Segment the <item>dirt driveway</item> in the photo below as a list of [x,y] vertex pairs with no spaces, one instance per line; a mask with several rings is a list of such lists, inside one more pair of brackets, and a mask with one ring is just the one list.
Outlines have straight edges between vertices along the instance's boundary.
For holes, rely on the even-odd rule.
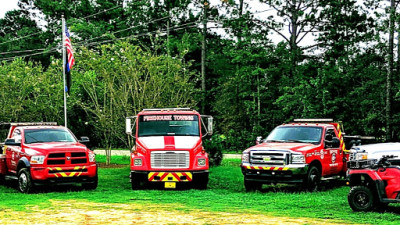
[[327,224],[344,224],[339,221],[328,221],[316,219],[303,218],[274,217],[270,216],[241,213],[232,213],[210,212],[198,210],[184,211],[173,210],[181,206],[168,204],[167,205],[149,204],[144,205],[140,204],[120,204],[98,203],[69,200],[67,201],[51,201],[51,207],[46,207],[42,209],[38,207],[31,207],[24,211],[14,211],[8,209],[0,212],[0,223],[13,225],[18,224],[83,224],[87,225],[104,224],[115,224],[119,225],[134,224]]

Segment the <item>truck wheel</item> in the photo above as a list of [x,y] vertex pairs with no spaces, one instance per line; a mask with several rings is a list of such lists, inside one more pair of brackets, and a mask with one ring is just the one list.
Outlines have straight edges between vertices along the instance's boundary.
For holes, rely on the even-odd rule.
[[97,188],[98,184],[98,177],[96,174],[95,178],[93,178],[92,182],[88,183],[84,183],[82,184],[82,188],[85,190],[95,190]]
[[32,191],[33,189],[33,187],[30,172],[28,168],[23,168],[19,170],[18,175],[18,190],[23,193],[28,193]]
[[307,176],[304,181],[304,185],[307,191],[312,192],[318,191],[320,187],[321,175],[321,173],[317,167],[313,166],[308,170]]
[[373,209],[375,205],[374,203],[375,203],[374,195],[371,189],[365,186],[354,186],[350,191],[348,195],[348,202],[351,208],[355,211],[369,211]]
[[131,178],[131,182],[132,190],[137,190],[141,189],[141,184],[142,182],[139,176],[132,176]]
[[246,192],[250,192],[254,191],[261,190],[262,186],[262,183],[251,181],[244,180],[244,184]]
[[195,189],[203,190],[207,189],[207,185],[208,185],[209,178],[208,174],[201,174],[203,175],[198,175],[193,182],[193,185]]

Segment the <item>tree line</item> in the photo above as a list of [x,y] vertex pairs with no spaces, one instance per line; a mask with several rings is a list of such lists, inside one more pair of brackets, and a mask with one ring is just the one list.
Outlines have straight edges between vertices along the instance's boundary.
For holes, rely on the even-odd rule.
[[0,22],[0,106],[0,121],[56,121],[63,125],[62,72],[62,63],[60,59],[61,16],[66,18],[75,52],[76,65],[72,70],[72,89],[68,101],[68,116],[71,129],[79,135],[89,135],[96,147],[127,147],[131,144],[124,132],[124,118],[135,114],[143,108],[162,107],[191,107],[215,117],[216,133],[208,144],[212,148],[238,152],[253,144],[256,136],[266,136],[275,126],[292,121],[296,118],[332,118],[343,122],[347,133],[376,136],[378,141],[399,141],[400,102],[399,93],[400,44],[396,38],[400,32],[400,20],[397,1],[317,0],[261,0],[257,1],[237,0],[208,1],[202,0],[76,0],[45,1],[41,0],[19,0],[19,9],[8,12]]

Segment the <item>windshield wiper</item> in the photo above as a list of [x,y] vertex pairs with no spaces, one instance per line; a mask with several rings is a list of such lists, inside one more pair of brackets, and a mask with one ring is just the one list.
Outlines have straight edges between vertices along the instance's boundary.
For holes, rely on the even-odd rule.
[[305,141],[299,140],[289,139],[288,141],[287,139],[287,142],[300,143],[314,143],[309,141]]
[[35,141],[31,142],[27,143],[27,144],[38,143],[46,143],[48,141]]
[[273,142],[282,143],[286,141],[284,140],[267,140],[267,142]]

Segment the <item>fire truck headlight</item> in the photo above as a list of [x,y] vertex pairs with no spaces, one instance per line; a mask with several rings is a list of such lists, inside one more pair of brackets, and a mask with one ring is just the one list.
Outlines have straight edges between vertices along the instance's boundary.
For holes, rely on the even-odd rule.
[[199,159],[198,160],[198,166],[205,166],[206,164],[206,160],[207,159],[201,158]]
[[301,164],[305,163],[305,159],[304,155],[292,155],[292,163],[297,163]]
[[43,164],[44,162],[45,156],[32,156],[30,162],[30,164]]
[[95,153],[91,152],[88,154],[89,160],[89,162],[95,162]]
[[142,166],[142,159],[138,158],[136,159],[134,159],[134,166]]

